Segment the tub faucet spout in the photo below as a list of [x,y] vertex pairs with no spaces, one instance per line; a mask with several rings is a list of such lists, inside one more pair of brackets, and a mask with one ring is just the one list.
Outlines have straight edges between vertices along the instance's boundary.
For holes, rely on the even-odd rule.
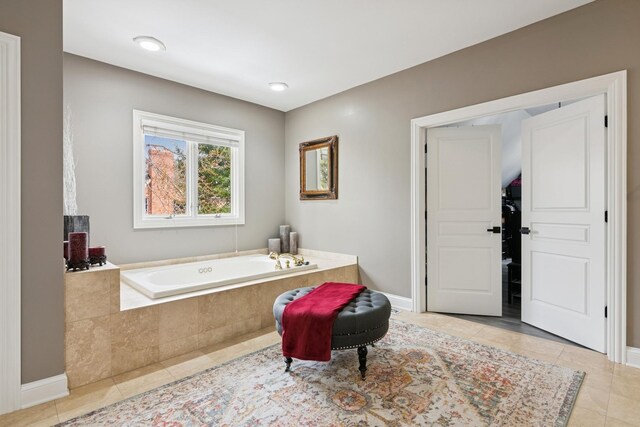
[[276,260],[276,267],[275,265],[276,270],[282,270],[282,265],[280,261],[281,258],[289,258],[293,261],[295,266],[302,266],[305,262],[302,256],[298,257],[292,254],[288,253],[283,253],[279,254],[275,252],[270,252],[268,256],[271,259]]
[[304,257],[301,256],[299,257],[289,253],[282,253],[277,256],[277,259],[280,260],[280,258],[289,258],[293,261],[295,266],[302,266],[304,263]]

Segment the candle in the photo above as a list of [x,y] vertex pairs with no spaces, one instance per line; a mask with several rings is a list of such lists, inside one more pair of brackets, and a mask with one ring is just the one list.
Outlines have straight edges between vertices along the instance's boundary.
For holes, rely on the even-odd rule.
[[78,268],[83,269],[88,268],[89,263],[88,244],[87,246],[88,236],[87,232],[71,232],[69,235],[69,252],[68,267],[74,269]]
[[70,232],[69,235],[69,259],[75,262],[79,261],[88,260],[87,232]]
[[64,241],[63,243],[63,247],[64,259],[67,260],[68,260],[69,256],[69,243],[68,241]]
[[105,254],[105,247],[103,246],[99,246],[97,247],[90,247],[88,251],[89,251],[89,256],[91,257],[95,257],[104,256]]
[[96,247],[91,247],[88,249],[89,253],[89,260],[92,265],[94,264],[98,264],[101,266],[106,262],[105,247],[103,246],[100,246]]
[[268,247],[269,253],[274,252],[278,254],[281,252],[281,243],[280,238],[271,238],[269,239],[268,240]]
[[298,251],[298,233],[296,232],[290,232],[290,245],[289,250],[291,254],[296,255]]
[[288,225],[280,225],[280,235],[281,247],[282,253],[288,253],[290,249],[289,247],[290,243],[290,226]]

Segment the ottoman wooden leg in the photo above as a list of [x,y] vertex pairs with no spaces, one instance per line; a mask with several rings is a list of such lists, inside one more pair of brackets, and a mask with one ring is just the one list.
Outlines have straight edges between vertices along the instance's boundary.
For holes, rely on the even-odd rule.
[[361,373],[361,377],[364,381],[367,368],[366,367],[366,359],[368,352],[366,346],[361,346],[363,347],[358,347],[357,351],[359,359],[359,369]]
[[292,362],[292,358],[290,357],[286,357],[285,360],[286,365],[285,372],[289,372],[290,371],[290,367]]

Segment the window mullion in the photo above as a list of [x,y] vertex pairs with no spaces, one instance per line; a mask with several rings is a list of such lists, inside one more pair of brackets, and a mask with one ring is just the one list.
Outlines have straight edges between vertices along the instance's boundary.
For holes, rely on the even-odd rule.
[[191,216],[194,218],[198,218],[198,143],[194,142],[188,142],[191,150],[190,166],[190,172],[189,174],[191,179],[189,192],[190,192],[192,200],[190,205],[192,210]]
[[238,149],[232,147],[231,152],[231,167],[230,182],[232,191],[231,192],[231,215],[237,218],[238,214],[238,193],[236,190],[237,186],[238,172]]

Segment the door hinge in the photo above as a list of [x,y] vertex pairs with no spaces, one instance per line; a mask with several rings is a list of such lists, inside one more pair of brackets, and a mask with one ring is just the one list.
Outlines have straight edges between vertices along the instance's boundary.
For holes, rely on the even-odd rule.
[[424,148],[424,152],[426,155],[427,151],[427,145],[425,142]]
[[605,211],[604,216],[605,223],[608,223],[608,211]]
[[608,115],[605,115],[604,121],[604,125],[606,129],[608,126]]
[[609,317],[608,316],[608,308],[606,305],[604,310],[605,318]]

